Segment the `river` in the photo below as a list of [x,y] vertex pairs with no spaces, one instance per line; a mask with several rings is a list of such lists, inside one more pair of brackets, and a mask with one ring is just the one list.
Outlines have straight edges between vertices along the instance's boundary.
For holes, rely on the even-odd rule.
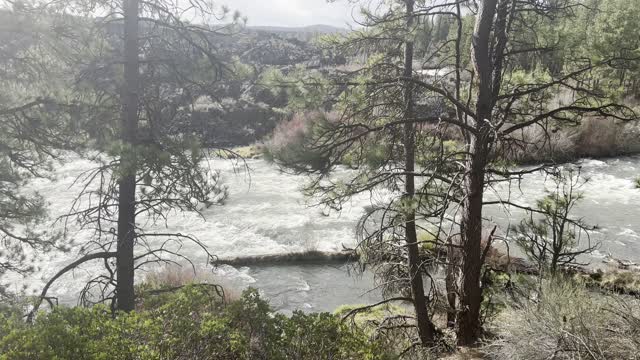
[[[167,223],[169,231],[191,234],[207,245],[210,251],[220,257],[288,253],[308,250],[339,251],[343,246],[352,247],[354,243],[355,224],[366,206],[377,199],[368,195],[357,196],[339,213],[323,214],[321,209],[310,207],[299,190],[305,181],[304,177],[283,174],[265,161],[255,159],[247,162],[251,172],[241,171],[228,160],[215,160],[213,166],[221,171],[222,179],[229,187],[229,198],[223,206],[215,206],[205,210],[202,217],[189,213],[174,213]],[[595,264],[609,253],[616,257],[640,262],[640,223],[639,219],[640,190],[635,188],[635,180],[640,174],[640,156],[598,160],[584,160],[580,162],[583,175],[591,179],[582,189],[585,197],[576,210],[576,215],[584,217],[585,222],[600,226],[592,235],[592,240],[602,244],[590,259]],[[369,291],[373,285],[372,275],[355,276],[348,268],[331,265],[311,265],[307,266],[267,266],[234,268],[225,265],[216,270],[216,276],[225,279],[225,283],[238,289],[249,286],[257,287],[279,311],[289,312],[296,309],[308,311],[331,311],[343,303],[366,303],[379,299],[379,293]],[[93,166],[89,161],[76,159],[57,166],[55,180],[38,179],[30,184],[29,188],[42,194],[51,205],[50,215],[52,219],[65,213],[80,188],[71,184],[79,174]],[[49,253],[41,258],[39,271],[25,278],[9,276],[2,279],[10,282],[10,289],[19,290],[24,286],[31,292],[41,288],[44,282],[78,255],[78,245],[68,253]],[[59,297],[63,303],[74,303],[82,286],[99,264],[89,264],[76,271],[61,278],[51,290],[50,294]],[[521,204],[531,204],[544,195],[545,179],[541,174],[526,175],[521,185],[522,193],[513,192],[513,200]],[[496,207],[486,213],[504,227],[509,220],[514,221],[523,213],[516,211],[509,214]],[[198,248],[186,245],[182,252],[199,263],[206,263],[206,258]],[[90,235],[72,229],[69,235],[80,245]],[[49,227],[61,226],[51,222],[43,225]],[[507,191],[502,187],[498,192]]]

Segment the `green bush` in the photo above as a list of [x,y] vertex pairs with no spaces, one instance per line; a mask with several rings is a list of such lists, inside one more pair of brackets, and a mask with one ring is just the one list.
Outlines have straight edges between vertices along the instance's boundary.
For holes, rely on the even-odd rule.
[[48,314],[39,317],[35,325],[27,326],[19,317],[1,318],[0,333],[3,337],[0,341],[0,359],[158,359],[160,355],[149,340],[161,336],[161,328],[157,322],[150,318],[133,313],[128,315],[114,317],[103,307],[96,307],[92,309],[74,308],[59,308]]
[[48,313],[40,313],[33,325],[26,324],[20,317],[9,313],[0,316],[0,359],[230,359],[380,359],[385,358],[379,344],[369,341],[369,337],[360,329],[347,326],[337,317],[330,314],[306,314],[298,312],[289,317],[274,312],[266,301],[262,300],[254,289],[245,291],[240,299],[227,305],[218,300],[208,287],[190,285],[175,293],[162,295],[163,304],[149,301],[152,306],[137,312],[112,314],[106,307],[98,306],[91,308],[71,308],[59,307]]

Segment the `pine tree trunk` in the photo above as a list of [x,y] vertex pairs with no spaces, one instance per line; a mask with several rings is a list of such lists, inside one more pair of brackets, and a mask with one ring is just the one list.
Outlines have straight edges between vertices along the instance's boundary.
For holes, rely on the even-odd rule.
[[483,0],[478,12],[472,40],[472,47],[473,59],[478,80],[475,126],[476,134],[472,136],[469,148],[470,153],[466,163],[466,176],[464,186],[465,197],[461,222],[462,244],[462,274],[460,294],[460,313],[458,317],[458,327],[457,336],[459,345],[470,345],[475,343],[479,338],[481,330],[480,315],[480,310],[482,299],[482,291],[480,281],[482,266],[482,218],[485,169],[487,164],[489,149],[488,143],[491,131],[490,125],[494,103],[493,90],[493,68],[490,50],[492,29],[498,0]]
[[[482,202],[484,182],[484,162],[481,156],[473,156],[468,165],[469,174],[465,183],[466,195],[461,225],[462,229],[462,268],[460,298],[460,312],[457,319],[458,325],[457,337],[459,345],[472,345],[479,339],[481,329],[480,318],[480,308],[482,300],[482,291],[480,281],[482,266],[481,258],[482,252],[481,242],[482,234]],[[478,140],[475,147],[477,152],[482,148]]]
[[[447,312],[447,327],[454,329],[457,321],[457,305],[459,290],[458,284],[460,269],[460,250],[454,247],[453,237],[448,237],[448,245],[446,271],[445,278],[445,287],[447,294],[448,309]],[[462,11],[460,3],[456,3],[456,17],[457,29],[455,47],[456,51],[455,95],[456,100],[461,101],[461,93],[462,81],[461,77],[462,65],[462,51],[461,47],[464,34],[463,29]],[[456,114],[459,122],[465,122],[462,108],[456,107]]]
[[122,94],[122,100],[123,109],[121,127],[121,139],[125,146],[121,158],[119,184],[117,248],[117,270],[116,303],[118,310],[127,311],[133,310],[135,306],[134,281],[134,256],[136,172],[137,168],[135,150],[138,126],[138,89],[139,83],[138,32],[138,0],[124,0],[124,15],[125,19],[124,40],[124,63],[125,84]]
[[459,291],[457,284],[460,265],[459,262],[459,249],[455,248],[452,240],[449,240],[449,245],[447,253],[447,259],[445,279],[445,285],[447,296],[448,307],[447,312],[447,328],[454,328],[457,321],[457,296]]
[[[415,220],[415,210],[410,206],[406,213],[405,228],[405,233],[407,246],[409,271],[412,294],[420,339],[423,346],[434,344],[434,330],[429,315],[427,307],[419,255],[419,246],[417,242],[417,236]],[[407,122],[404,126],[405,170],[407,174],[405,178],[405,196],[407,200],[415,201],[415,178],[413,174],[415,170],[415,124]],[[408,79],[413,76],[414,42],[408,39],[405,43],[404,62],[404,77]],[[411,119],[414,113],[413,84],[406,80],[404,92],[405,119]],[[406,18],[407,31],[410,32],[413,26],[414,0],[406,0]]]

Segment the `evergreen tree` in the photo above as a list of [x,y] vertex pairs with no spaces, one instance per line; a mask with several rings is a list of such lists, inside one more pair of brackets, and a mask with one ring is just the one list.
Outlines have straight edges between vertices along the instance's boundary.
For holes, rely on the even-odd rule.
[[[62,269],[45,285],[41,298],[45,296],[52,283],[65,273],[88,261],[102,260],[105,271],[94,276],[81,291],[83,304],[110,301],[114,309],[129,311],[135,307],[134,279],[135,270],[150,264],[178,259],[189,260],[179,253],[185,241],[195,243],[212,260],[204,245],[191,235],[148,230],[164,222],[172,211],[200,211],[223,200],[226,195],[225,187],[220,184],[218,174],[207,164],[206,159],[214,149],[203,149],[200,133],[181,127],[190,118],[198,102],[214,101],[222,79],[232,76],[235,68],[216,55],[215,39],[227,35],[235,25],[214,25],[229,12],[204,1],[195,1],[185,5],[162,0],[147,2],[126,0],[121,2],[100,1],[95,3],[73,2],[57,2],[51,17],[64,17],[68,23],[84,24],[72,28],[67,40],[75,46],[64,60],[74,65],[74,82],[70,90],[72,102],[85,111],[75,135],[82,140],[85,150],[82,154],[97,164],[95,168],[81,175],[77,182],[83,186],[70,211],[63,219],[67,229],[75,224],[75,228],[93,234],[81,248],[80,258]],[[240,15],[234,14],[232,21],[238,20]],[[105,15],[96,19],[96,13]]]
[[[481,337],[484,261],[497,235],[497,227],[483,217],[486,206],[522,207],[506,198],[487,200],[484,195],[494,186],[519,181],[526,173],[549,170],[553,162],[531,170],[513,169],[507,160],[512,152],[529,146],[521,133],[539,127],[548,140],[554,127],[577,125],[587,116],[628,120],[636,119],[636,114],[619,99],[595,86],[594,75],[611,67],[620,57],[615,54],[594,59],[581,55],[579,42],[568,36],[556,36],[552,31],[565,28],[579,17],[580,1],[545,1],[482,0],[447,3],[417,1],[413,14],[425,22],[445,16],[452,25],[447,40],[422,48],[422,64],[429,64],[428,70],[403,72],[409,68],[400,62],[400,44],[408,45],[415,36],[415,30],[400,26],[410,16],[400,10],[397,2],[376,2],[375,11],[365,11],[364,16],[373,19],[375,25],[353,33],[341,46],[354,59],[363,52],[369,56],[367,64],[333,83],[342,86],[336,107],[337,117],[308,122],[300,137],[290,137],[296,146],[275,146],[275,157],[285,167],[314,175],[308,193],[322,196],[323,203],[339,209],[342,201],[357,193],[378,191],[384,186],[392,191],[389,202],[368,212],[360,226],[360,246],[365,263],[377,265],[376,272],[383,275],[383,287],[406,293],[413,276],[401,276],[413,241],[405,225],[414,223],[426,231],[424,243],[433,243],[433,252],[424,252],[420,259],[422,275],[429,279],[429,265],[444,265],[447,269],[446,286],[449,322],[455,324],[459,345],[471,345]],[[328,175],[340,164],[346,164],[355,170],[350,177],[335,179]],[[415,93],[416,113],[406,117],[406,98],[402,101],[408,87]],[[416,138],[416,169],[411,168],[411,132]],[[409,195],[412,176],[421,180],[414,196]],[[432,285],[432,301],[439,296]],[[443,260],[439,249],[446,251],[447,259]],[[408,238],[406,246],[395,243]],[[488,238],[482,235],[493,226]],[[423,27],[419,31],[430,31],[430,26]],[[288,154],[293,149],[299,156]],[[378,47],[367,47],[371,42]]]
[[33,271],[39,255],[54,249],[67,250],[68,242],[62,240],[59,233],[43,228],[42,223],[47,214],[45,202],[39,194],[24,187],[30,179],[50,177],[51,164],[59,155],[59,150],[70,147],[74,141],[71,135],[73,124],[72,117],[76,110],[73,104],[61,105],[55,100],[65,95],[61,91],[65,82],[66,66],[56,57],[65,50],[64,44],[56,42],[56,38],[64,30],[59,23],[50,18],[41,17],[24,3],[4,3],[0,13],[0,200],[0,274],[11,272],[25,275]]

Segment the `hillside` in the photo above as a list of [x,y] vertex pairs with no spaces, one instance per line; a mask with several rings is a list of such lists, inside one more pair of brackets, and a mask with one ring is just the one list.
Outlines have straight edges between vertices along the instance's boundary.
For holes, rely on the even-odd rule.
[[342,28],[337,27],[329,25],[318,24],[302,27],[290,27],[268,26],[248,26],[249,29],[259,31],[274,33],[305,33],[324,34],[343,33],[348,31],[348,29]]

